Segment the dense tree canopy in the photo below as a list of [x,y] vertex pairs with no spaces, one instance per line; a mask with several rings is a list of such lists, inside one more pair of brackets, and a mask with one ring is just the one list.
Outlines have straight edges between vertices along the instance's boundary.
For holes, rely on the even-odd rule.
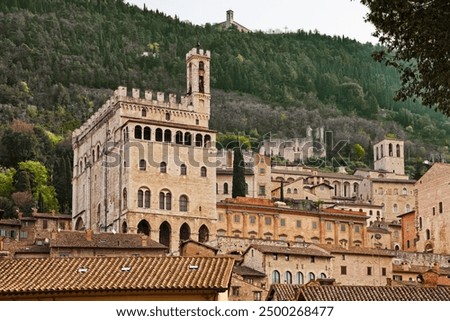
[[401,75],[401,87],[397,93],[396,98],[403,101],[408,97],[417,97],[421,99],[423,104],[438,109],[450,117],[450,2],[441,0],[362,0],[360,1],[370,9],[367,20],[374,24],[376,28],[375,36],[379,37],[380,43],[387,48],[374,53],[375,60],[383,61],[399,70]]

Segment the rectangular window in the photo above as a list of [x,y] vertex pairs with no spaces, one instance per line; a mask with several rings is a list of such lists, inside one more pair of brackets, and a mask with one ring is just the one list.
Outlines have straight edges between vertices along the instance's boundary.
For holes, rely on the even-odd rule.
[[224,216],[221,212],[218,217],[219,221],[223,222],[224,220]]
[[282,227],[286,226],[286,222],[284,218],[282,219],[280,219],[280,226],[284,226]]
[[273,260],[277,260],[278,259],[278,255],[274,253],[273,256]]
[[20,239],[24,239],[28,238],[28,232],[26,231],[20,231]]
[[265,191],[265,187],[264,185],[260,185],[259,188],[259,195],[262,196],[266,195]]
[[341,271],[341,275],[347,275],[347,267],[346,266],[342,266],[340,267]]
[[345,224],[341,224],[340,227],[341,232],[345,232],[346,230],[346,225]]
[[442,214],[443,212],[443,203],[441,202],[439,202],[439,213]]
[[59,229],[61,230],[65,230],[65,222],[60,222],[59,225]]
[[332,223],[331,222],[327,222],[326,225],[326,229],[327,231],[331,231],[332,229]]
[[355,225],[354,229],[355,231],[355,233],[360,233],[360,225]]
[[43,221],[43,229],[47,229],[48,227],[48,222],[45,218]]
[[317,222],[313,221],[312,224],[312,229],[317,229]]
[[297,228],[301,228],[302,224],[301,225],[301,220],[297,220],[296,222],[296,226]]
[[266,217],[265,220],[265,225],[271,225],[271,220],[272,222],[271,217]]
[[254,215],[250,215],[252,216],[249,216],[250,224],[256,224],[256,217]]
[[13,238],[14,239],[16,235],[16,231],[12,230],[10,232],[10,238]]
[[260,168],[259,171],[259,172],[261,175],[265,174],[265,169],[264,168]]
[[6,237],[7,232],[6,231],[6,230],[1,229],[0,232],[0,236]]
[[367,267],[367,275],[370,275],[368,276],[372,275],[372,267]]
[[388,274],[386,273],[387,271],[385,267],[384,266],[381,270],[381,272],[382,276],[386,276]]
[[436,214],[436,210],[434,206],[432,209],[432,215],[434,216]]
[[254,294],[254,301],[261,301],[261,292],[258,292],[257,291],[253,292]]
[[235,223],[239,223],[240,221],[240,216],[238,215],[234,215],[234,221]]
[[232,295],[235,296],[239,296],[239,287],[235,286],[233,286],[232,289]]
[[316,262],[315,261],[315,257],[313,256],[311,256],[310,261],[312,263]]

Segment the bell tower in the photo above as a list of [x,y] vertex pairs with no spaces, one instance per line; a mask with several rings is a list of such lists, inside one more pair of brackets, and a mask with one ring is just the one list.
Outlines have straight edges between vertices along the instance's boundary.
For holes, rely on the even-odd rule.
[[382,170],[400,175],[405,175],[404,166],[404,142],[400,140],[388,139],[384,139],[373,146],[374,153],[374,170]]
[[197,44],[196,48],[191,49],[186,56],[187,78],[187,97],[190,97],[190,106],[196,113],[205,114],[209,119],[210,113],[210,60],[211,56],[210,51],[201,49],[199,44]]

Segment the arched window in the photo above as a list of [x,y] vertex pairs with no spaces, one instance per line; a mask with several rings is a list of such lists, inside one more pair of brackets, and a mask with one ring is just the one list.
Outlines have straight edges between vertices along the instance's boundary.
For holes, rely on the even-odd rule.
[[175,143],[178,144],[183,144],[183,133],[181,131],[177,131],[175,137]]
[[272,284],[279,284],[280,282],[280,275],[279,271],[275,270],[272,273]]
[[138,207],[141,207],[142,209],[144,202],[143,204],[144,195],[144,191],[140,189],[139,191],[138,189]]
[[150,190],[145,190],[144,195],[144,207],[146,208],[150,208],[150,196],[151,198]]
[[95,152],[94,148],[91,152],[92,163],[93,162],[97,161],[96,160],[95,156]]
[[294,194],[298,194],[298,189],[296,188],[294,188],[293,192]]
[[291,194],[291,188],[288,188],[287,190],[287,194]]
[[302,272],[297,272],[297,284],[304,284],[304,276]]
[[127,142],[129,138],[129,132],[128,127],[125,127],[123,131],[123,138],[125,142]]
[[144,107],[141,111],[141,115],[142,117],[146,117],[147,115],[147,111]]
[[145,188],[140,188],[138,191],[138,207],[143,208],[150,208],[150,200],[151,194],[149,189]]
[[201,134],[197,134],[195,137],[195,146],[200,147],[203,145],[203,138]]
[[393,145],[391,143],[388,145],[389,155],[390,156],[392,157],[393,155]]
[[205,135],[204,140],[204,147],[210,147],[211,137],[210,135]]
[[172,118],[171,117],[170,113],[166,113],[165,116],[165,120],[168,121]]
[[125,187],[123,190],[123,195],[122,193],[123,198],[122,209],[126,209],[127,207],[127,190]]
[[163,132],[161,128],[157,128],[155,132],[155,140],[161,142],[163,141]]
[[322,279],[326,279],[327,278],[325,273],[320,273],[320,277],[318,278]]
[[167,166],[166,162],[161,162],[160,165],[160,173],[167,173]]
[[151,232],[150,224],[145,220],[141,220],[138,224],[137,229],[137,233],[140,234],[144,234],[148,236],[150,236],[150,230]]
[[398,205],[397,204],[393,204],[393,213],[397,213],[398,209]]
[[407,195],[408,193],[407,189],[405,186],[402,190],[402,195]]
[[171,194],[169,190],[163,190],[160,192],[159,199],[159,207],[160,209],[171,210],[172,199]]
[[248,195],[249,193],[249,188],[247,183],[245,183],[245,194]]
[[308,273],[308,281],[312,281],[315,280],[315,274],[313,272],[309,272],[311,273]]
[[81,217],[79,217],[76,222],[75,225],[75,230],[83,230],[85,227],[84,223]]
[[219,187],[217,182],[216,185],[216,194],[219,194]]
[[198,241],[202,243],[209,241],[209,230],[207,226],[206,225],[202,225],[199,230],[199,234]]
[[186,132],[184,135],[184,144],[186,145],[190,145],[188,146],[192,145],[192,136],[190,132]]
[[398,143],[396,146],[396,155],[397,157],[401,157],[401,151],[400,146]]
[[164,132],[164,142],[171,142],[172,137],[171,137],[172,135],[171,130],[167,129]]
[[431,233],[429,229],[427,229],[426,232],[426,240],[430,240],[431,238]]
[[142,127],[138,125],[136,126],[135,127],[135,131],[134,133],[135,139],[142,139]]
[[288,284],[292,284],[292,276],[291,272],[287,271],[285,273],[285,283]]
[[100,158],[100,145],[97,145],[97,153],[96,151],[97,155],[97,160],[101,159]]
[[143,134],[144,140],[151,140],[151,128],[147,126],[144,129],[144,136]]
[[200,61],[199,64],[199,70],[204,70],[204,62]]
[[188,210],[188,197],[185,195],[181,195],[179,199],[179,208],[180,212],[187,212]]
[[411,208],[410,204],[406,204],[405,207],[406,212],[408,212],[412,209]]
[[166,246],[170,249],[171,239],[171,228],[170,224],[166,221],[160,225],[159,232],[159,243],[160,243]]
[[180,167],[180,175],[187,175],[187,168],[185,164],[181,164]]
[[180,231],[180,241],[190,240],[189,239],[191,234],[191,230],[188,224],[186,223],[185,223],[181,226]]
[[139,162],[139,169],[143,171],[147,170],[146,169],[146,161],[143,159],[142,158]]
[[228,194],[229,193],[228,190],[228,183],[225,182],[223,185],[223,194]]
[[379,158],[379,150],[377,146],[376,148],[376,160],[380,159]]
[[121,229],[122,233],[126,234],[128,231],[128,226],[126,222],[123,222],[122,225]]
[[421,231],[422,227],[422,217],[419,217],[419,228]]
[[201,177],[207,177],[207,168],[204,166],[202,166],[201,169]]

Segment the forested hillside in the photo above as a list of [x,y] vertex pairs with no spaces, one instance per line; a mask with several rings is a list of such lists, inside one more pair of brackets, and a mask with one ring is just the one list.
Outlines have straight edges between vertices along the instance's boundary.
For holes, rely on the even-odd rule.
[[[42,211],[57,207],[61,211],[70,211],[71,152],[70,133],[92,114],[119,85],[184,94],[185,90],[185,53],[198,43],[212,52],[212,85],[213,90],[211,127],[221,132],[232,132],[249,135],[256,141],[268,133],[282,137],[304,137],[307,126],[323,126],[334,135],[335,140],[350,140],[345,155],[353,166],[369,164],[371,143],[387,135],[405,139],[407,151],[407,170],[414,177],[423,172],[422,161],[433,155],[448,157],[450,122],[446,117],[422,106],[417,102],[394,102],[392,98],[400,83],[396,72],[372,60],[371,55],[375,48],[370,44],[361,44],[353,40],[300,31],[286,34],[267,34],[260,32],[245,34],[233,30],[221,31],[213,25],[197,26],[171,18],[161,13],[140,9],[117,0],[1,0],[0,5],[0,165],[0,208],[12,210],[17,205],[28,209],[38,201]],[[45,171],[48,178],[36,183],[37,172]],[[364,151],[356,153],[354,147],[359,144]],[[31,160],[44,166],[27,166]]]

